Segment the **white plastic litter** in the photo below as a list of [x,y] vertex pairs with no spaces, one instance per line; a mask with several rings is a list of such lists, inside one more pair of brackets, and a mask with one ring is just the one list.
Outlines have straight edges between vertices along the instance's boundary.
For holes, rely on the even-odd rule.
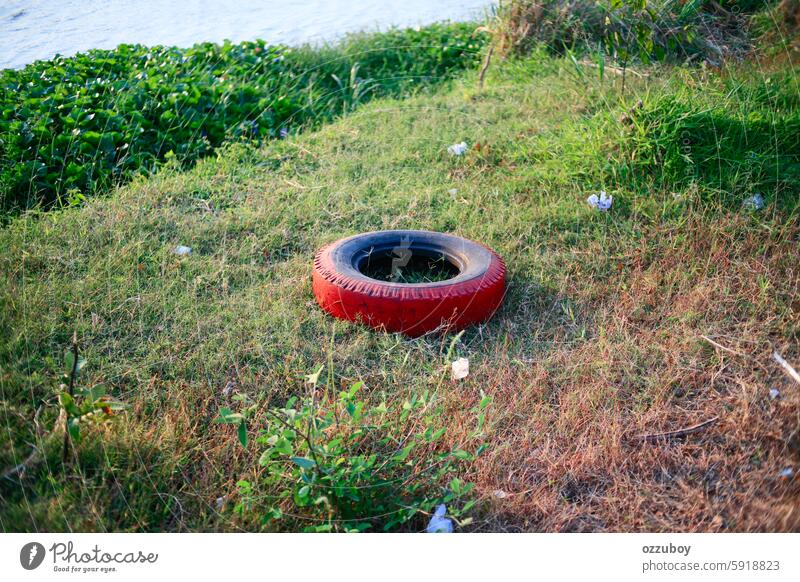
[[462,357],[452,362],[451,367],[451,378],[454,380],[459,380],[464,378],[469,375],[469,359]]
[[743,208],[750,210],[760,210],[764,208],[765,204],[764,198],[759,194],[754,194],[754,195],[745,199],[742,204]]
[[463,141],[457,144],[454,144],[448,147],[447,150],[451,155],[460,156],[467,152],[468,145]]
[[498,490],[494,490],[493,494],[496,498],[503,499],[507,498],[509,496],[508,493],[500,489],[496,489]]
[[224,387],[222,392],[224,396],[229,396],[232,394],[236,387],[236,383],[232,381],[228,381]]
[[590,206],[598,210],[602,211],[606,211],[610,209],[612,205],[613,200],[613,196],[609,196],[605,191],[601,191],[599,198],[595,193],[587,198],[587,201]]
[[179,256],[191,255],[192,251],[191,247],[181,245],[177,245],[173,250],[173,253]]
[[455,199],[458,192],[459,191],[455,188],[453,188],[448,190],[448,194],[452,197],[451,198]]
[[427,527],[426,532],[429,533],[453,533],[453,524],[451,519],[445,517],[446,511],[446,507],[444,504],[440,504],[436,509]]
[[792,468],[791,467],[787,467],[779,472],[779,477],[784,478],[790,478],[792,477],[794,472]]
[[774,400],[780,397],[780,392],[778,389],[773,387],[774,388],[770,388],[769,393],[770,399]]

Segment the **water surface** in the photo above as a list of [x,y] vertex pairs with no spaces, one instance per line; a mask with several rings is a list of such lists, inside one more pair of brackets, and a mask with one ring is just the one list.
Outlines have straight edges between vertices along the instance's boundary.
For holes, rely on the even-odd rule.
[[274,44],[281,43],[294,45],[334,40],[347,32],[366,30],[383,30],[391,26],[415,26],[443,20],[466,20],[482,16],[492,0],[305,0],[0,0],[0,68],[19,67],[39,59],[48,59],[57,54],[70,55],[93,48],[112,48],[121,43],[159,44],[186,47],[198,42],[230,40],[237,41],[260,38]]

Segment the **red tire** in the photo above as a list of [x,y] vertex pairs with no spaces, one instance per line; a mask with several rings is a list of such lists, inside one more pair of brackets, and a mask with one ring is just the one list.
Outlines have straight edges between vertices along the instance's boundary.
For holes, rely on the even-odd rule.
[[[426,231],[381,231],[361,234],[339,240],[319,250],[315,258],[313,272],[313,290],[316,300],[323,309],[336,317],[416,337],[437,330],[457,330],[489,319],[501,304],[505,289],[505,264],[497,254],[486,246],[457,236]],[[365,275],[369,267],[391,261],[391,273],[398,273],[412,261],[441,261],[454,276],[438,282],[408,283],[379,280]]]

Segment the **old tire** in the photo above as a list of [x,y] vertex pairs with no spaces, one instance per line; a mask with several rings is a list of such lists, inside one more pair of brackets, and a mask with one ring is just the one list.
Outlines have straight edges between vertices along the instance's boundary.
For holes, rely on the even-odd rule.
[[[427,231],[395,230],[364,233],[339,240],[320,249],[316,255],[313,268],[313,290],[316,300],[324,310],[338,318],[361,322],[376,328],[418,336],[435,331],[454,331],[489,319],[502,303],[505,287],[505,264],[496,253],[484,245],[457,236]],[[391,258],[393,270],[395,261],[402,262],[406,257],[445,261],[455,276],[437,282],[407,283],[380,280],[364,275],[365,265],[381,260],[387,261]]]

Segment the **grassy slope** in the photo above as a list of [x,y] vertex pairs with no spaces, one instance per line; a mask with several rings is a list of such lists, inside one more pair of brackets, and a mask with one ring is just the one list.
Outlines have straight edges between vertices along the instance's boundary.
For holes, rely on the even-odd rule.
[[[2,372],[3,421],[0,466],[17,463],[36,439],[32,419],[40,401],[52,398],[60,353],[75,329],[88,359],[89,382],[104,382],[133,408],[116,428],[82,444],[81,473],[63,477],[55,449],[21,480],[0,483],[2,529],[153,530],[258,529],[258,516],[234,513],[236,480],[252,476],[258,452],[242,450],[230,428],[212,424],[228,381],[266,405],[300,389],[302,374],[331,358],[339,384],[362,378],[375,398],[398,399],[437,385],[448,341],[437,337],[410,340],[331,320],[316,308],[310,290],[309,263],[317,246],[357,231],[390,228],[422,228],[453,232],[488,243],[504,256],[510,268],[509,292],[503,308],[489,324],[467,332],[457,349],[472,362],[468,379],[441,387],[448,404],[442,421],[454,443],[465,429],[459,421],[484,390],[494,396],[488,449],[469,474],[483,500],[473,527],[494,530],[797,530],[799,482],[779,479],[781,468],[798,465],[798,390],[769,359],[773,348],[800,362],[798,221],[774,197],[761,213],[743,212],[739,200],[713,204],[706,190],[617,181],[608,168],[620,137],[618,84],[579,79],[569,63],[539,57],[491,71],[487,89],[478,95],[472,77],[435,97],[378,101],[319,131],[253,151],[234,149],[185,173],[167,171],[79,208],[18,221],[0,233]],[[643,444],[634,436],[687,426],[717,415],[715,426],[682,442]],[[675,91],[691,76],[675,72],[671,80],[636,81],[639,94],[651,97]],[[616,197],[611,213],[591,211],[584,199],[602,186]],[[445,146],[463,140],[482,146],[461,159],[447,156]],[[191,245],[194,254],[179,259],[169,251],[177,244]],[[692,81],[699,100],[713,82]],[[44,429],[55,420],[46,409],[38,418]],[[779,387],[783,398],[770,401],[768,388]]]

